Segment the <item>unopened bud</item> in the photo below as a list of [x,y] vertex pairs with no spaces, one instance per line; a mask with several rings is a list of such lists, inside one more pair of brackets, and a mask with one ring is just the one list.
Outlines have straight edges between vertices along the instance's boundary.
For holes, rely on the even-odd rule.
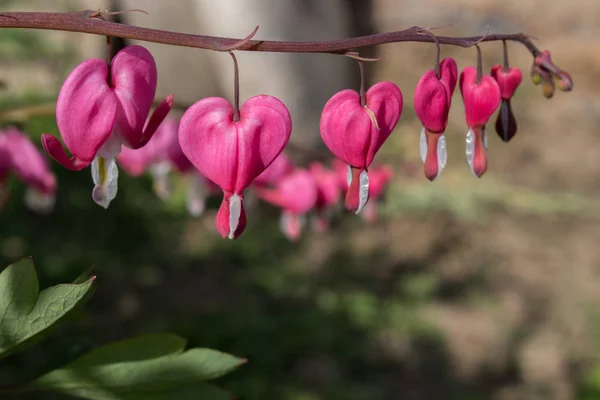
[[569,73],[562,71],[558,74],[557,85],[558,86],[560,90],[567,92],[567,91],[571,91],[573,88],[573,81]]

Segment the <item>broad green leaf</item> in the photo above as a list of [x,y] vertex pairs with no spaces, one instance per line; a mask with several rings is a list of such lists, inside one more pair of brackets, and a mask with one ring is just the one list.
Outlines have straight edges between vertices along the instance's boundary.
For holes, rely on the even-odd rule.
[[115,343],[96,349],[61,368],[50,372],[38,378],[30,385],[30,389],[59,391],[73,396],[95,400],[182,399],[229,399],[227,393],[202,382],[219,377],[242,365],[245,360],[212,349],[194,348],[183,352],[185,340],[169,333],[143,336]]
[[27,258],[7,267],[0,275],[0,358],[4,357],[32,342],[77,306],[86,301],[94,290],[94,278],[80,284],[62,284],[48,288],[40,292],[37,277],[32,259]]

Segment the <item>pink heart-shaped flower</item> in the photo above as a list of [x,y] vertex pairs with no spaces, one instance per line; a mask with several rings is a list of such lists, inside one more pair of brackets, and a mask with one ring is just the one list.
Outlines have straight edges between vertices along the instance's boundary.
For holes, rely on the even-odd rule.
[[226,193],[217,217],[217,228],[223,237],[235,238],[242,232],[245,224],[245,212],[241,201],[244,189],[271,164],[283,150],[291,135],[292,123],[288,109],[283,103],[274,97],[266,95],[260,95],[248,99],[241,107],[238,121],[234,121],[234,111],[232,106],[225,98],[213,97],[200,100],[190,107],[181,118],[179,129],[179,141],[184,154],[201,173],[218,185]]
[[[329,99],[322,112],[320,123],[321,136],[326,145],[336,156],[347,164],[355,168],[366,169],[372,162],[376,153],[388,137],[396,125],[402,113],[403,99],[402,94],[398,86],[391,82],[379,82],[370,88],[366,93],[366,107],[361,105],[360,96],[356,91],[348,89],[339,92]],[[371,117],[375,118],[376,125]]]

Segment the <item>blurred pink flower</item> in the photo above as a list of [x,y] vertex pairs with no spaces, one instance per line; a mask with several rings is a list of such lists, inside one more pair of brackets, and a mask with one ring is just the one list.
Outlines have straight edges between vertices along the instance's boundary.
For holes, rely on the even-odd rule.
[[279,180],[275,188],[256,188],[257,196],[263,200],[276,206],[282,209],[280,227],[285,236],[289,239],[295,241],[300,237],[306,214],[316,205],[318,193],[317,185],[313,176],[310,172],[304,169],[298,168]]
[[[0,131],[0,186],[3,183],[7,175],[11,173],[28,186],[25,196],[25,202],[28,207],[34,211],[43,214],[51,212],[54,209],[56,188],[57,185],[55,176],[49,168],[47,161],[39,150],[26,135],[16,129],[11,127],[4,131]],[[4,193],[2,197],[6,197]]]

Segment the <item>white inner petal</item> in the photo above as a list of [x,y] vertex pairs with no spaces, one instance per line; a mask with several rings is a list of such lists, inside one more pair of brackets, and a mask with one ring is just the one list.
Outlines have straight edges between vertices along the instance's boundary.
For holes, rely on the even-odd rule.
[[488,140],[487,133],[485,128],[486,127],[482,128],[483,141],[484,147],[487,153],[488,147]]
[[441,134],[439,137],[437,145],[438,172],[436,178],[440,175],[442,171],[445,167],[447,162],[447,151],[445,135]]
[[106,159],[96,156],[91,165],[92,172],[92,176],[95,186],[92,192],[92,198],[96,203],[106,209],[112,200],[116,197],[118,189],[118,169],[114,158]]
[[360,175],[359,201],[359,205],[356,214],[359,214],[367,203],[369,196],[369,179],[367,171],[363,170]]
[[230,230],[228,238],[233,240],[236,231],[238,227],[241,214],[241,209],[242,205],[241,201],[241,197],[235,194],[230,197],[229,202],[229,222]]
[[48,214],[52,212],[54,208],[55,202],[55,195],[51,194],[46,194],[34,189],[30,188],[26,190],[24,201],[27,207],[37,213],[42,214]]
[[115,158],[121,151],[123,143],[121,136],[117,131],[113,131],[109,137],[106,141],[98,151],[96,155],[97,157],[101,157],[107,159],[111,158]]
[[348,188],[351,184],[352,180],[352,170],[350,166],[348,166],[347,169],[347,176],[346,176]]
[[420,135],[420,156],[423,163],[425,163],[427,155],[427,151],[428,149],[426,133],[425,128],[422,128]]
[[474,132],[470,128],[466,135],[466,158],[472,172],[475,174],[473,168],[474,157],[475,141],[475,137]]

